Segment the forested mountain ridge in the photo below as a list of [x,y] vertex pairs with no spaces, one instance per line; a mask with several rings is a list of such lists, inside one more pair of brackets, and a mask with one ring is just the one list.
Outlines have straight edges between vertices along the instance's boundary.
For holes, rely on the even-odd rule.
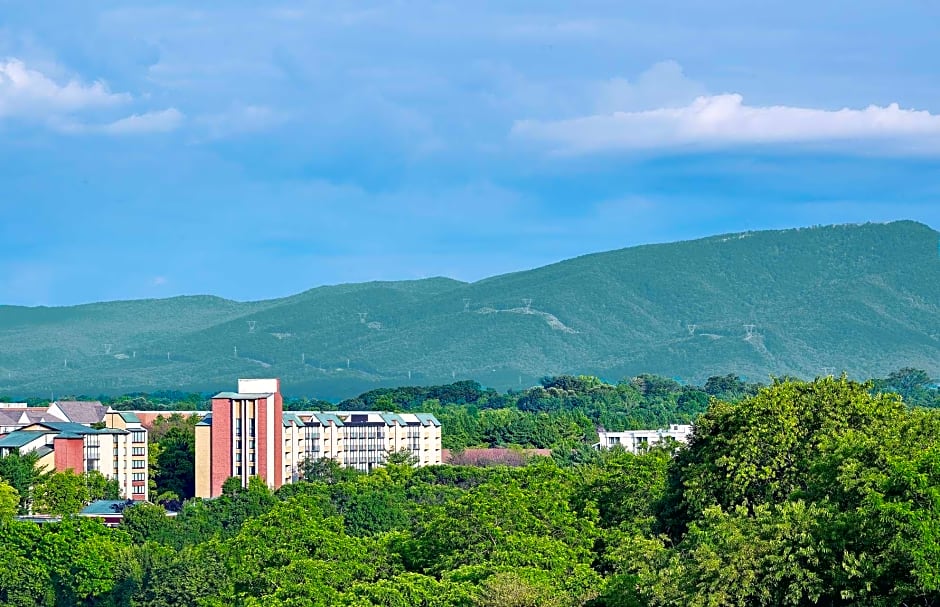
[[242,303],[206,296],[93,304],[58,308],[0,307],[0,393],[12,396],[69,392],[95,394],[166,388],[213,391],[237,376],[280,376],[286,392],[338,400],[377,386],[473,380],[499,388],[530,386],[543,376],[567,373],[596,375],[613,380],[647,371],[694,381],[731,370],[754,381],[787,374],[806,377],[845,370],[855,377],[879,376],[904,365],[924,368],[934,375],[940,366],[940,233],[914,221],[730,234],[679,243],[643,246],[589,255],[539,268],[466,283],[444,278],[321,287],[281,299]]

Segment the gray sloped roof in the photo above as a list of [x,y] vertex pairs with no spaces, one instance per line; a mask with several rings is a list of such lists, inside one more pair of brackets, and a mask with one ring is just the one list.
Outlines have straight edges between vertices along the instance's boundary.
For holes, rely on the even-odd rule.
[[87,424],[100,422],[104,420],[108,408],[98,401],[56,401],[56,404],[69,421],[81,424]]

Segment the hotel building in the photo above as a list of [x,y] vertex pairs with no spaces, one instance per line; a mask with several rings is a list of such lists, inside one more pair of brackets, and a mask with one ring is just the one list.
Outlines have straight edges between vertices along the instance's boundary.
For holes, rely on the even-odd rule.
[[382,412],[312,411],[284,412],[278,379],[238,380],[238,392],[222,392],[212,398],[212,411],[196,427],[196,497],[215,497],[221,495],[222,484],[228,477],[238,477],[245,487],[250,476],[260,476],[272,489],[299,480],[302,462],[307,459],[330,458],[344,465],[364,472],[383,465],[389,453],[408,450],[419,465],[441,464],[441,430],[439,421],[430,413],[402,414]]

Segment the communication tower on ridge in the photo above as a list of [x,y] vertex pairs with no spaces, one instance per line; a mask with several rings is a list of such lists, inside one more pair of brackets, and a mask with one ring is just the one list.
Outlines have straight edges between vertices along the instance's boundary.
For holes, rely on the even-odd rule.
[[256,321],[254,320],[248,320],[250,321],[246,321],[248,325],[248,332],[250,333],[254,333],[256,325]]
[[525,298],[522,300],[525,306],[525,313],[530,313],[530,310],[531,304],[533,300],[530,298]]

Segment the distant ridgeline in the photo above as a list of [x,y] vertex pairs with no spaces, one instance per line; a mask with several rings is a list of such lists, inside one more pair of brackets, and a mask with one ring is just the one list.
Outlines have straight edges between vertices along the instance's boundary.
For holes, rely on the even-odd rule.
[[446,383],[467,378],[501,390],[531,387],[544,375],[591,374],[613,381],[647,372],[696,383],[731,370],[751,381],[766,381],[770,375],[807,377],[844,371],[854,378],[879,377],[901,367],[922,368],[935,377],[940,366],[940,233],[913,221],[744,233],[588,255],[541,268],[466,283],[444,278],[320,287],[283,299],[241,303],[208,296],[102,303],[60,308],[0,306],[0,394],[14,397],[67,393],[116,394],[163,389],[208,392],[230,382],[232,377],[280,376],[286,393],[338,400],[380,386]]

